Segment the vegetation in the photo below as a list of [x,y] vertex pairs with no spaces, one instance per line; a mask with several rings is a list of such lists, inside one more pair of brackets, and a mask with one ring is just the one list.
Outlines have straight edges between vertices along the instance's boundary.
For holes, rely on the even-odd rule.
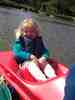
[[0,37],[0,51],[5,50],[9,50],[10,47],[9,46],[8,40],[4,39],[1,39]]
[[69,18],[68,19],[72,17],[69,17],[70,16],[74,16],[75,18],[75,0],[0,0],[0,5],[2,6],[13,7],[21,9],[22,7],[24,10],[28,10],[36,12],[43,12],[47,15],[51,15],[58,16],[56,15],[61,16],[63,16],[63,17],[60,18],[64,18],[64,16],[65,16],[69,16],[65,18]]
[[0,0],[0,6],[9,7],[11,7],[21,9],[23,8],[25,11],[29,10],[34,11],[34,9],[30,6],[25,3],[21,2],[22,3],[16,1],[22,1],[20,0]]

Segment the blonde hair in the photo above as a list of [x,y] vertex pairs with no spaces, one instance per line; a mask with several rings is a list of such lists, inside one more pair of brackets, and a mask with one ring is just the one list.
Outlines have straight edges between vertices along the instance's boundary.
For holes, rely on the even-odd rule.
[[34,22],[31,18],[29,19],[22,20],[24,21],[22,22],[21,23],[17,29],[15,30],[16,36],[16,38],[18,38],[22,35],[26,35],[25,31],[23,31],[23,29],[35,27],[36,29],[37,27],[39,31],[40,28],[37,26],[40,26],[36,24],[38,23]]

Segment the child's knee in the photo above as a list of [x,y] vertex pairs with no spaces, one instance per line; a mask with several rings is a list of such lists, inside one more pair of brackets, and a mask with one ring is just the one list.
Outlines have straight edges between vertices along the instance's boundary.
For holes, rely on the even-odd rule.
[[56,75],[54,70],[50,64],[47,64],[44,69],[44,73],[45,73],[47,77],[55,77]]

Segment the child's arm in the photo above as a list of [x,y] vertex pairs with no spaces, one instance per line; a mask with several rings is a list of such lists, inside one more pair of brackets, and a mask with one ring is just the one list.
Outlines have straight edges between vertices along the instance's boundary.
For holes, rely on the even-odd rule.
[[41,57],[45,58],[47,60],[49,57],[50,52],[48,50],[45,46],[43,41],[41,37],[39,37],[38,42],[39,47],[38,45],[38,47],[41,52]]
[[49,52],[47,48],[45,46],[41,37],[40,37],[38,41],[39,49],[41,52],[41,56],[38,60],[40,63],[45,64],[47,63],[47,59],[49,58]]
[[49,57],[49,51],[45,48],[44,47],[43,53],[41,57],[42,57],[47,60]]
[[16,54],[14,55],[24,60],[26,60],[30,58],[31,53],[27,52],[28,51],[23,51],[22,48],[21,44],[19,39],[17,40],[16,41],[13,47],[13,52]]

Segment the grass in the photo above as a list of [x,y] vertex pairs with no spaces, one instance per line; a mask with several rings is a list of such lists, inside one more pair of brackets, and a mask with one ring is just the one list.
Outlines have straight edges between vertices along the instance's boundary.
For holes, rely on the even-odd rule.
[[25,4],[20,4],[16,2],[11,1],[7,0],[9,1],[2,0],[4,1],[0,1],[0,6],[7,7],[16,8],[20,9],[24,9],[26,11],[31,10],[29,11],[33,11],[35,10],[31,7]]
[[7,40],[0,39],[0,51],[9,50],[9,45]]

